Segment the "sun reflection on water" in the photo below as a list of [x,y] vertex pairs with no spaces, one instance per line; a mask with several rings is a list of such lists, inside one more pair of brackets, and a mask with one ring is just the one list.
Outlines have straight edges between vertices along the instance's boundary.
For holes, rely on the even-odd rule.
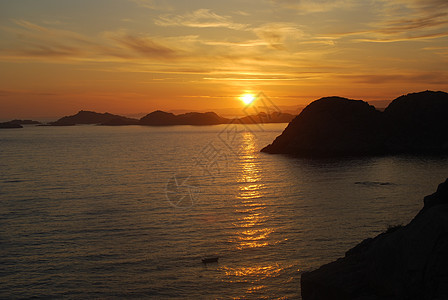
[[255,266],[240,268],[241,269],[224,268],[226,275],[231,276],[242,277],[246,277],[257,276],[258,279],[262,279],[264,277],[274,277],[278,275],[281,270],[281,268],[277,265],[274,265],[270,266]]
[[239,184],[234,207],[234,211],[238,213],[238,217],[233,224],[237,230],[233,241],[238,249],[257,248],[264,247],[270,245],[269,236],[275,229],[267,227],[267,222],[269,217],[265,211],[266,205],[263,198],[263,192],[264,186],[261,182],[261,169],[256,155],[257,151],[255,143],[255,138],[252,132],[245,132],[243,135],[243,147],[240,158],[240,172],[237,179]]
[[[235,218],[232,223],[234,230],[230,241],[241,255],[251,255],[250,260],[242,266],[234,267],[223,267],[222,269],[228,277],[229,282],[247,282],[251,284],[247,291],[248,294],[258,293],[267,287],[259,281],[277,277],[286,269],[278,264],[267,263],[263,261],[263,257],[269,253],[267,247],[277,244],[279,242],[272,238],[272,234],[277,230],[270,223],[269,207],[265,201],[264,192],[265,186],[262,181],[262,167],[259,161],[257,148],[255,142],[255,136],[250,132],[246,132],[242,135],[243,141],[243,148],[240,156],[240,160],[239,172],[237,176],[238,188],[233,207],[234,214]],[[257,250],[256,254],[247,252]]]

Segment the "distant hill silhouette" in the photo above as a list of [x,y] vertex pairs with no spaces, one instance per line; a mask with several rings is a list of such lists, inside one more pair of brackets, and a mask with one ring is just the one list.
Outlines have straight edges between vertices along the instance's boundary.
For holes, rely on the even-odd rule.
[[256,115],[252,115],[244,117],[238,119],[238,121],[244,124],[250,124],[271,123],[289,123],[294,117],[294,115],[288,113],[274,112],[268,114],[264,112],[261,112]]
[[160,126],[173,125],[214,125],[228,123],[228,119],[220,117],[216,113],[212,112],[201,113],[197,112],[193,112],[182,114],[176,115],[158,110],[151,113],[147,115],[140,119],[139,124],[142,125]]
[[8,122],[2,122],[4,123],[0,123],[0,129],[10,129],[19,128],[23,128],[23,126],[19,124]]
[[23,125],[34,125],[41,124],[41,122],[32,120],[27,120],[15,119],[13,120],[12,120],[6,123],[9,123]]
[[174,114],[161,111],[155,111],[140,119],[139,124],[144,125],[160,126],[173,125],[209,125],[226,124],[230,122],[237,122],[245,124],[274,123],[286,123],[292,120],[295,117],[291,114],[275,112],[268,114],[262,112],[258,114],[234,119],[224,118],[213,112],[200,113],[196,112],[192,112],[183,114],[175,115]]
[[100,113],[80,110],[77,114],[70,116],[65,116],[54,122],[49,123],[49,126],[69,126],[79,124],[94,124],[112,126],[134,125],[157,126],[190,125],[209,125],[226,124],[232,121],[235,121],[246,124],[263,123],[287,123],[295,117],[291,114],[275,112],[270,114],[262,113],[253,116],[249,116],[238,119],[230,119],[222,117],[213,112],[200,113],[198,112],[191,112],[177,115],[170,113],[158,110],[148,114],[139,120],[109,113]]
[[122,124],[126,123],[128,125],[133,124],[137,124],[138,120],[108,113],[100,113],[89,111],[80,110],[76,115],[70,116],[65,116],[54,122],[50,123],[51,126],[68,126],[78,124],[96,124],[115,125]]
[[22,128],[24,127],[20,125],[34,125],[41,124],[40,122],[31,120],[22,120],[16,119],[6,122],[0,123],[0,128]]
[[418,153],[448,154],[448,93],[426,91],[402,96],[391,102],[384,112],[380,112],[366,102],[337,97],[328,97],[317,100],[308,105],[299,115],[292,120],[282,134],[275,139],[273,143],[263,148],[261,152],[292,154],[302,156],[339,156],[376,155],[406,153]]

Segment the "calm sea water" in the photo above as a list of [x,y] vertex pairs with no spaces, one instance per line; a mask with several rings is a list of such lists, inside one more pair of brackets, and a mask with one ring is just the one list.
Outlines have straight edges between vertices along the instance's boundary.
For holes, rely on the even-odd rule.
[[[0,130],[0,298],[25,298],[32,297],[101,298],[254,299],[265,298],[300,299],[300,274],[344,255],[345,251],[365,238],[376,235],[389,225],[409,222],[422,206],[422,197],[435,191],[438,184],[448,177],[448,159],[435,158],[394,157],[333,160],[312,160],[260,153],[260,149],[281,133],[286,124],[242,126],[109,127],[93,126],[58,127],[27,127],[21,130]],[[201,258],[219,255],[219,263],[203,265]]]

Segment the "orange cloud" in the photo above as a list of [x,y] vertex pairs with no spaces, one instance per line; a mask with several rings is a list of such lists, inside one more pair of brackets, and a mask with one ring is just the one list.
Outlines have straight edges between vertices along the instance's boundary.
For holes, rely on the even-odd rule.
[[242,24],[234,23],[230,17],[226,16],[222,16],[215,13],[209,9],[198,9],[198,10],[182,15],[163,15],[154,21],[155,24],[161,26],[184,26],[189,27],[208,28],[206,27],[213,28],[222,27],[224,28],[240,30],[246,28],[247,25]]

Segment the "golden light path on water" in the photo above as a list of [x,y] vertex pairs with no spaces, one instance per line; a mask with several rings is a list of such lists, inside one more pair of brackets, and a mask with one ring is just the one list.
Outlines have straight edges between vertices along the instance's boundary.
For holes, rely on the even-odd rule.
[[[231,237],[231,241],[239,251],[249,251],[257,249],[265,255],[269,251],[267,247],[281,242],[270,237],[277,230],[269,225],[268,222],[271,217],[268,212],[267,207],[266,200],[263,196],[263,190],[265,187],[262,181],[261,166],[258,157],[258,151],[256,147],[254,134],[246,131],[243,135],[243,147],[240,153],[240,171],[237,179],[239,184],[235,201],[233,205],[234,213],[237,217],[233,223],[235,230],[235,235]],[[271,264],[261,261],[234,268],[228,267],[223,267],[231,282],[250,282],[252,286],[246,290],[247,294],[257,293],[268,287],[262,283],[264,280],[279,276],[284,269],[279,263]]]

